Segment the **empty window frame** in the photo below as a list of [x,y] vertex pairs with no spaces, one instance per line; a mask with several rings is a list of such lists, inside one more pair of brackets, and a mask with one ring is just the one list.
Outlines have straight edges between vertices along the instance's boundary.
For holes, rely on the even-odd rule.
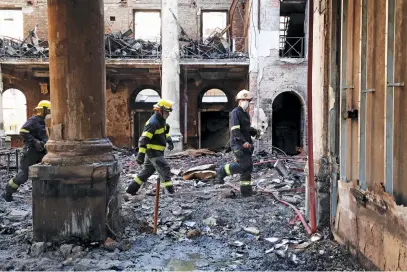
[[[202,31],[201,36],[203,40],[204,40],[211,36],[215,31],[220,32],[226,28],[228,19],[228,12],[226,11],[203,11],[202,14]],[[222,37],[226,38],[226,32]]]
[[10,9],[0,9],[0,36],[3,36],[16,39],[23,40],[24,29],[23,22],[23,15],[22,10]]
[[280,1],[280,14],[279,29],[280,33],[279,44],[279,51],[280,57],[287,58],[304,58],[305,52],[304,44],[305,38],[305,25],[304,23],[306,19],[306,1]]
[[134,35],[135,39],[140,39],[148,41],[160,43],[161,37],[161,16],[160,11],[146,11],[144,10],[142,11],[139,10],[134,12]]

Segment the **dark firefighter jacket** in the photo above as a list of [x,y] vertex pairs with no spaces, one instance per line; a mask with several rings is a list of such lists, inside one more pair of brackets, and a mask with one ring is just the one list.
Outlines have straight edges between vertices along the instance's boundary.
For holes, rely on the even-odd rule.
[[162,156],[165,149],[168,135],[169,131],[169,126],[159,113],[154,113],[151,118],[147,121],[142,135],[139,140],[139,153],[145,153],[151,158]]
[[39,116],[34,116],[30,118],[29,118],[25,124],[24,124],[20,130],[20,134],[23,138],[24,140],[24,144],[29,147],[35,147],[34,143],[34,139],[41,141],[45,144],[48,140],[48,137],[46,131],[46,127],[44,118]]
[[244,143],[247,142],[251,144],[253,143],[251,136],[256,136],[257,130],[251,127],[249,114],[243,110],[239,105],[238,107],[234,108],[230,115],[231,132],[230,145],[232,150],[239,150],[244,149],[243,146]]

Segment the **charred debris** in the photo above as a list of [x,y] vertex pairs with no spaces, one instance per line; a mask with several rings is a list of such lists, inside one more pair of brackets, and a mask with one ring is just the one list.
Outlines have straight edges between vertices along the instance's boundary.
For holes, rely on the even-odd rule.
[[[224,31],[215,32],[211,36],[204,40],[194,40],[185,35],[180,35],[180,57],[190,59],[243,59],[248,58],[247,54],[234,50],[233,47],[241,47],[240,45],[236,46],[236,38],[233,42],[224,38]],[[130,29],[124,32],[109,33],[105,35],[105,58],[156,59],[161,58],[161,44],[158,42],[139,39],[134,39],[133,31]],[[37,35],[38,24],[34,29],[30,30],[24,40],[19,40],[8,37],[0,36],[0,58],[49,58],[49,48],[47,40],[40,40]]]

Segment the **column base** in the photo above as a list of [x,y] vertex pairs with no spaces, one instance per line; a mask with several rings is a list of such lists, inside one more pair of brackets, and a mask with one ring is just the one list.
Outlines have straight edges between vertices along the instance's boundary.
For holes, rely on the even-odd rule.
[[[64,243],[78,240],[99,242],[104,241],[107,237],[119,232],[120,205],[118,189],[121,166],[110,151],[104,154],[105,161],[93,160],[97,157],[101,158],[102,154],[85,155],[84,153],[79,154],[77,149],[73,149],[77,154],[76,158],[69,156],[63,152],[58,154],[54,152],[49,153],[48,162],[52,162],[52,164],[41,163],[30,167],[30,177],[32,181],[33,211],[33,241]],[[56,164],[56,162],[70,162],[67,164]],[[86,141],[79,146],[86,147]],[[92,159],[94,163],[89,163]]]

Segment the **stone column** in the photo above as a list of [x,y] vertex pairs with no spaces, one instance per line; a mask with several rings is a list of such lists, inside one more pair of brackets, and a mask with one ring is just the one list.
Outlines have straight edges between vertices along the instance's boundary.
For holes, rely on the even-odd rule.
[[62,241],[73,237],[101,241],[106,238],[108,231],[116,228],[117,210],[117,194],[115,194],[120,171],[120,166],[112,151],[112,145],[106,137],[105,65],[103,0],[84,0],[70,1],[48,0],[49,43],[50,47],[50,96],[52,104],[50,138],[46,146],[48,152],[41,163],[30,168],[30,175],[33,181],[33,218],[34,240],[41,241]]
[[178,11],[178,0],[162,0],[162,7],[161,11],[162,25],[162,84],[161,88],[162,90],[162,98],[171,100],[175,102],[174,109],[167,121],[171,127],[170,134],[174,142],[174,151],[181,151],[183,146],[181,131],[180,133],[180,110],[182,106],[180,103],[180,74],[179,55],[178,26],[174,16],[177,17]]
[[[3,104],[2,97],[4,89],[3,88],[2,72],[2,68],[0,63],[0,137],[1,137],[5,135],[4,126],[3,108]],[[1,146],[1,141],[0,143],[0,148]]]

